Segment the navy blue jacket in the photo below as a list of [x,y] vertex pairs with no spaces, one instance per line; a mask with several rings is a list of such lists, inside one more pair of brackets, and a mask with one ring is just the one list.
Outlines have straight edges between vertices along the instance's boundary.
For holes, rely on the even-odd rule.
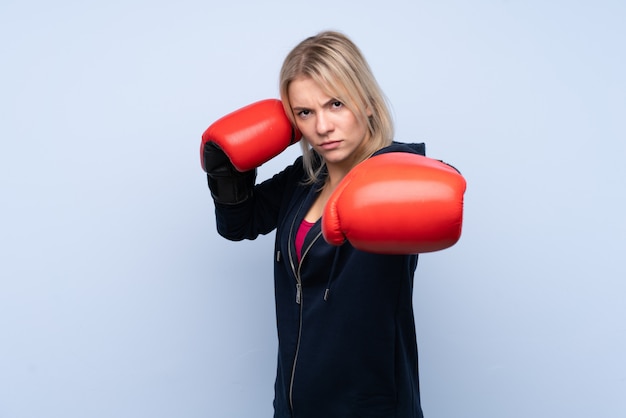
[[[338,247],[329,245],[322,237],[320,220],[314,225],[305,238],[301,262],[297,261],[294,242],[297,229],[316,196],[318,187],[302,185],[305,175],[301,157],[282,172],[255,186],[253,197],[238,205],[216,204],[217,229],[221,235],[231,240],[254,239],[259,235],[276,230],[274,271],[277,324],[279,346],[274,405],[275,418],[355,418],[374,417],[421,418],[418,372],[418,358],[412,302],[413,281],[418,255],[379,255],[356,250],[348,242]],[[425,154],[424,144],[403,144],[395,143],[377,153],[397,151]]]

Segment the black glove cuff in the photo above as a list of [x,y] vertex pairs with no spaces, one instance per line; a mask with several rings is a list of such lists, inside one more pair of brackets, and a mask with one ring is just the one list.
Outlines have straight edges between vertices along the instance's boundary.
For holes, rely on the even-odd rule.
[[245,172],[238,172],[233,169],[230,173],[225,175],[217,174],[208,174],[207,176],[209,189],[214,200],[218,203],[234,205],[243,202],[252,196],[256,178],[256,169]]

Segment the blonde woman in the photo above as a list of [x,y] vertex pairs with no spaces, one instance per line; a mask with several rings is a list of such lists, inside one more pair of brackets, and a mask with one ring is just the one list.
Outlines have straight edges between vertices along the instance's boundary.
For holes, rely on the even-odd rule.
[[[204,133],[201,153],[215,205],[218,233],[231,240],[252,239],[275,230],[274,272],[277,324],[279,343],[274,405],[275,417],[347,418],[352,417],[422,417],[418,377],[418,356],[412,302],[414,274],[418,259],[417,251],[396,251],[395,240],[378,240],[379,227],[366,228],[372,245],[364,250],[349,242],[329,244],[322,231],[322,216],[339,184],[363,162],[386,156],[410,156],[419,159],[425,152],[424,144],[402,144],[394,142],[392,121],[383,95],[363,55],[350,39],[340,33],[327,31],[306,39],[296,46],[285,59],[280,75],[280,101],[265,101],[240,110],[217,122]],[[255,185],[256,167],[299,138],[300,134],[304,155],[269,180]],[[364,214],[350,207],[344,216],[363,217],[354,221],[359,224],[397,215],[395,208],[389,213]],[[405,216],[420,218],[420,213],[411,206]],[[376,193],[371,199],[389,199],[384,193]],[[397,176],[405,176],[404,170],[395,170]],[[348,204],[363,204],[348,198]]]

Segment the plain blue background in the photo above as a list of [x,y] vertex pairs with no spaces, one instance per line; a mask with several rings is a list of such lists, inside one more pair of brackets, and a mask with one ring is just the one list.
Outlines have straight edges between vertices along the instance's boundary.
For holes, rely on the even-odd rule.
[[[0,5],[0,418],[271,417],[276,346],[272,281],[272,234],[252,242],[229,243],[216,235],[211,201],[199,160],[200,134],[218,117],[253,101],[277,96],[278,72],[285,54],[302,39],[324,29],[342,30],[362,48],[392,105],[400,141],[427,141],[429,155],[456,165],[468,179],[464,234],[455,248],[421,257],[414,296],[421,365],[422,403],[428,418],[626,417],[626,218],[626,67],[624,51],[626,7],[624,1],[480,0],[310,2],[264,1],[3,1]],[[261,180],[297,158],[299,147],[293,147],[260,169]]]

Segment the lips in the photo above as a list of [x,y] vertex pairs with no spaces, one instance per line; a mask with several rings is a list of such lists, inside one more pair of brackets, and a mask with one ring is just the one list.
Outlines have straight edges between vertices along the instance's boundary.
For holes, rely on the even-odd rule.
[[320,145],[321,148],[325,150],[331,150],[337,148],[341,143],[341,141],[339,140],[334,140],[332,141],[327,141],[321,144]]

